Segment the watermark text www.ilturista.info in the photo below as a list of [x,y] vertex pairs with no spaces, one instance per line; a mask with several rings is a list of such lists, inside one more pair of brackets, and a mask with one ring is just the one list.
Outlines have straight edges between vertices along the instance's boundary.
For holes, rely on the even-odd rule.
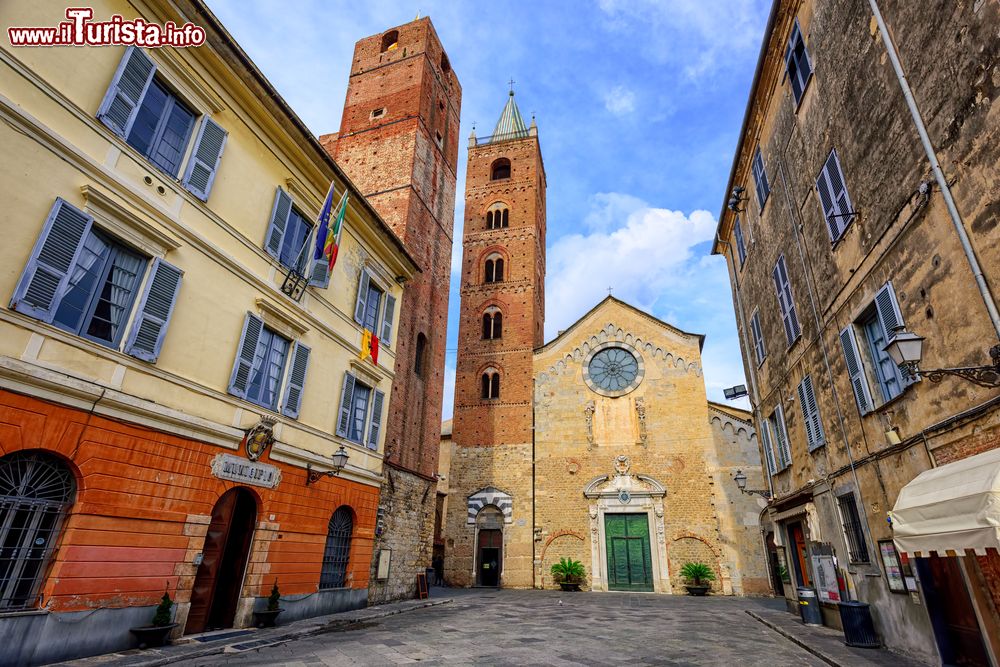
[[8,27],[7,32],[12,46],[82,46],[133,45],[147,48],[200,46],[206,41],[205,29],[189,22],[179,26],[170,20],[162,25],[148,22],[140,18],[128,20],[119,15],[114,15],[107,21],[92,21],[93,9],[85,7],[73,7],[65,9],[66,20],[53,27]]

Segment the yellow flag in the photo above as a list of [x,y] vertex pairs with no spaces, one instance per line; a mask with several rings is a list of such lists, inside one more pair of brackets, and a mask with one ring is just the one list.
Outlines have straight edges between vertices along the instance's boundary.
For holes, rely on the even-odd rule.
[[372,332],[366,329],[363,332],[361,344],[360,359],[363,360],[371,356],[371,344]]

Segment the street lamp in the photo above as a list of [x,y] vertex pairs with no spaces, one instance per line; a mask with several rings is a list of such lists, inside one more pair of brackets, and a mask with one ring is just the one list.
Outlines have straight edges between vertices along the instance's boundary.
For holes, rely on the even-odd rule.
[[973,367],[962,367],[935,369],[922,369],[918,368],[922,355],[922,344],[925,339],[898,326],[893,333],[893,337],[883,348],[898,366],[914,377],[918,374],[934,382],[939,382],[946,376],[954,376],[961,377],[980,386],[989,388],[1000,387],[1000,344],[993,346],[989,351],[993,365]]
[[759,495],[764,498],[770,500],[772,496],[769,490],[746,489],[748,477],[739,468],[733,478],[742,494],[751,495]]
[[331,456],[332,462],[332,469],[325,471],[313,471],[311,464],[307,464],[307,472],[306,485],[308,486],[317,482],[323,477],[332,477],[338,475],[346,466],[349,456],[348,452],[342,444],[336,453]]

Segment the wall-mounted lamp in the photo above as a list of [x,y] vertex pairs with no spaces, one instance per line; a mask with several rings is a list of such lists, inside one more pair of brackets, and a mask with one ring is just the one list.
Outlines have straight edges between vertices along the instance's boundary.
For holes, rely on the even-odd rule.
[[769,501],[772,497],[771,492],[767,490],[746,489],[748,477],[739,468],[733,478],[741,492],[748,495],[759,495]]
[[332,462],[332,469],[325,471],[317,471],[312,469],[311,464],[307,464],[307,472],[306,485],[308,486],[317,482],[323,477],[333,477],[339,474],[346,466],[349,456],[348,452],[342,444],[337,452],[331,456]]
[[394,278],[396,282],[401,285],[406,284],[407,280],[406,276],[401,275],[398,275]]
[[746,209],[740,209],[739,206],[741,202],[748,200],[748,196],[744,195],[746,189],[741,186],[734,186],[731,192],[731,196],[727,203],[727,208],[736,213],[742,212]]
[[734,400],[748,395],[747,387],[744,385],[738,385],[724,389],[724,395],[727,400]]
[[961,377],[980,386],[991,388],[1000,387],[1000,344],[994,346],[988,351],[993,364],[983,366],[934,369],[919,369],[919,363],[922,357],[922,346],[924,338],[901,327],[897,327],[893,332],[893,337],[883,348],[898,366],[913,377],[919,375],[933,382],[939,382],[946,376],[954,376]]

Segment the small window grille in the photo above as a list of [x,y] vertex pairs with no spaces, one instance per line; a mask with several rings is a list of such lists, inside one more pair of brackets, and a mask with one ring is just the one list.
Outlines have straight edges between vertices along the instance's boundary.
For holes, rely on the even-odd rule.
[[319,588],[322,589],[341,588],[346,586],[347,572],[353,528],[353,517],[350,508],[343,506],[336,510],[332,516],[328,525],[328,534],[325,546]]
[[869,562],[869,556],[860,517],[853,492],[838,497],[838,503],[845,533],[848,542],[849,556],[851,562]]

